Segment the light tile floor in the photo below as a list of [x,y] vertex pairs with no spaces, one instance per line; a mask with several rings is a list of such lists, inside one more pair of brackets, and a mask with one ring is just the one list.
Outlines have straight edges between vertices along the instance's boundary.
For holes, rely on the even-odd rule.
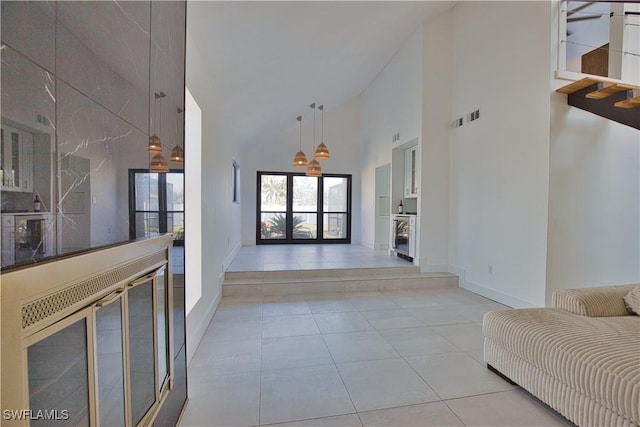
[[412,263],[393,256],[389,256],[388,251],[375,251],[360,245],[342,244],[309,245],[304,244],[288,244],[284,245],[272,245],[242,246],[227,270],[231,272],[244,271],[264,271],[355,268],[394,267],[412,267]]
[[566,422],[518,388],[510,385],[487,370],[482,361],[481,313],[505,307],[459,288],[441,288],[428,290],[356,293],[301,297],[245,297],[223,298],[189,367],[189,402],[181,422],[181,426],[248,426],[276,424],[286,426],[565,426]]

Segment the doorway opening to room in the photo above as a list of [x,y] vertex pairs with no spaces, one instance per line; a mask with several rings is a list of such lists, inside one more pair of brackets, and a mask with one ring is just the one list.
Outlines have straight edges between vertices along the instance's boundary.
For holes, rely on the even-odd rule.
[[256,230],[256,244],[309,243],[313,244],[336,243],[351,243],[351,175],[335,174],[324,174],[319,177],[310,177],[300,173],[272,172],[257,172]]
[[184,170],[173,170],[167,173],[153,173],[143,169],[130,169],[129,174],[129,212],[130,234],[131,239],[165,233],[174,233],[174,246],[184,246]]

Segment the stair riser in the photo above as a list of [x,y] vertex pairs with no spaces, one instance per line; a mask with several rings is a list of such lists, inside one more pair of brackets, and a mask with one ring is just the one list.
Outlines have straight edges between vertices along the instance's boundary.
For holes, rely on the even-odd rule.
[[222,284],[222,297],[277,296],[345,292],[387,291],[396,290],[427,289],[458,286],[458,278],[454,276],[449,277],[430,277],[405,279],[401,278],[395,279],[374,279],[362,280],[298,282],[294,281],[283,283],[241,284]]
[[592,99],[585,97],[589,93],[598,90],[598,85],[594,84],[585,88],[569,94],[568,97],[568,104],[575,107],[637,129],[640,129],[640,111],[638,108],[628,109],[615,107],[614,104],[619,101],[623,100],[632,95],[632,91],[619,92],[603,99]]
[[418,274],[420,271],[419,267],[396,267],[392,268],[363,268],[341,269],[292,270],[274,271],[262,271],[228,272],[225,273],[225,280],[230,281],[261,281],[274,283],[280,281],[300,280],[329,278],[332,279],[347,278],[363,276],[370,276],[389,275],[390,272],[400,275],[405,274]]

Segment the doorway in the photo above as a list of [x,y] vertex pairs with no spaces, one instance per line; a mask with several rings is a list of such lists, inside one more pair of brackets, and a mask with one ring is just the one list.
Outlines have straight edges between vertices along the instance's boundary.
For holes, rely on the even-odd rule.
[[174,234],[174,246],[184,246],[184,172],[180,170],[173,170],[167,173],[152,173],[148,170],[132,169],[129,173],[129,200],[130,238],[132,239],[159,234],[168,233]]
[[276,172],[257,172],[257,203],[256,244],[306,243],[351,243],[351,175],[324,174],[320,177],[309,177],[303,174]]

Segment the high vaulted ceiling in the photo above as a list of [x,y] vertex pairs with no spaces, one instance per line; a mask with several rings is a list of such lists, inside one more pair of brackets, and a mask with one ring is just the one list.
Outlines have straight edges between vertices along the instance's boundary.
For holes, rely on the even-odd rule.
[[211,74],[211,87],[215,87],[216,99],[220,102],[224,135],[243,145],[269,142],[273,136],[296,126],[295,117],[302,114],[306,117],[313,113],[307,106],[312,102],[324,103],[326,112],[363,92],[408,38],[428,16],[436,14],[451,6],[453,2],[398,2],[374,1],[342,2],[338,1],[244,2],[191,1],[188,5],[188,31]]

